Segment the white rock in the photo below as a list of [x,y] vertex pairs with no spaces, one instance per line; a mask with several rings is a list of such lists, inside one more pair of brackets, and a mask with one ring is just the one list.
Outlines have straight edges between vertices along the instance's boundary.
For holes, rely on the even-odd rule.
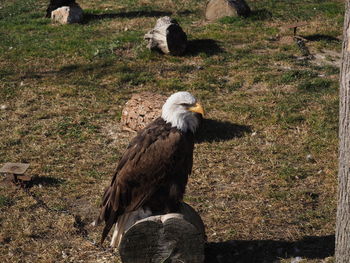
[[4,104],[0,106],[1,111],[2,110],[6,110],[7,109],[7,105]]
[[51,12],[51,17],[52,21],[57,23],[64,24],[78,23],[82,21],[83,15],[83,11],[79,5],[75,4],[76,5],[68,6],[64,6],[57,9]]
[[67,258],[68,255],[67,254],[65,251],[60,252],[62,253],[62,258],[65,258],[63,259]]
[[298,263],[302,261],[302,258],[300,257],[296,257],[291,259],[291,263]]
[[315,161],[314,157],[310,154],[309,153],[306,157],[306,160],[309,162],[315,162]]

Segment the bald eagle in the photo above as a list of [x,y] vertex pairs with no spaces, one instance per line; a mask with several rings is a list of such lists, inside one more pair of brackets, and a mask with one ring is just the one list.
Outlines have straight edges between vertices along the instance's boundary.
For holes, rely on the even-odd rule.
[[195,97],[188,92],[177,92],[170,96],[163,105],[161,117],[155,120],[137,134],[132,140],[121,158],[110,184],[103,195],[100,213],[94,224],[105,221],[105,225],[102,235],[101,243],[103,242],[113,225],[116,224],[111,243],[111,247],[118,247],[124,231],[128,229],[136,221],[153,215],[177,212],[184,195],[186,185],[192,168],[194,143],[194,134],[199,125],[204,113],[203,107],[197,101]]

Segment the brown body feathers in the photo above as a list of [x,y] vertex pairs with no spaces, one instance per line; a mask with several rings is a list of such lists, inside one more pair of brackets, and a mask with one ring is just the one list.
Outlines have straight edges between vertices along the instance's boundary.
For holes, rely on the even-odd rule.
[[119,163],[110,185],[106,190],[103,197],[100,213],[95,223],[105,221],[105,226],[102,236],[102,243],[112,227],[121,215],[138,209],[144,207],[152,211],[152,214],[159,214],[172,212],[176,212],[180,201],[182,201],[189,174],[191,173],[193,158],[194,139],[192,131],[183,132],[167,123],[162,118],[158,118],[144,129],[140,131],[136,137],[131,141]]

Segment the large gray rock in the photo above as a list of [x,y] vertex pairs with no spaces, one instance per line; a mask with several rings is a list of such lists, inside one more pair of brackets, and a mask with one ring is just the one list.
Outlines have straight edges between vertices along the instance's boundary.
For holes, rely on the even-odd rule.
[[206,20],[213,21],[226,16],[247,16],[249,15],[251,11],[249,7],[246,3],[245,0],[210,0],[207,4],[205,12],[205,16]]
[[73,4],[75,5],[61,7],[51,12],[51,17],[52,21],[57,23],[64,24],[79,23],[82,21],[83,17],[83,11],[79,5],[77,4]]

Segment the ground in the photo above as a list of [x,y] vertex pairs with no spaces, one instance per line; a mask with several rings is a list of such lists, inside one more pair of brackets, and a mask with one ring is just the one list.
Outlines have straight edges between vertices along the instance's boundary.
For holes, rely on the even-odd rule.
[[[99,244],[101,228],[89,225],[96,216],[104,188],[108,185],[119,158],[133,134],[121,131],[119,123],[123,105],[135,92],[148,91],[169,95],[178,90],[188,90],[199,98],[207,111],[206,120],[198,136],[194,154],[194,167],[188,185],[185,200],[199,212],[206,226],[208,241],[206,252],[207,262],[324,262],[333,262],[337,179],[338,79],[342,36],[344,1],[302,0],[287,1],[277,0],[263,0],[247,1],[254,13],[249,18],[227,17],[213,23],[203,21],[204,2],[198,0],[78,1],[85,12],[84,23],[72,25],[54,25],[44,17],[48,1],[20,0],[3,0],[0,4],[0,162],[20,162],[31,163],[27,174],[35,178],[26,191],[3,183],[0,186],[0,262],[119,262],[118,254]],[[142,36],[155,25],[156,19],[165,15],[175,17],[189,37],[187,53],[180,57],[168,56],[148,51]],[[306,45],[313,57],[306,57],[294,42],[286,41],[293,31],[284,26],[298,21],[306,21],[307,25],[299,28],[297,33],[307,40]]]

